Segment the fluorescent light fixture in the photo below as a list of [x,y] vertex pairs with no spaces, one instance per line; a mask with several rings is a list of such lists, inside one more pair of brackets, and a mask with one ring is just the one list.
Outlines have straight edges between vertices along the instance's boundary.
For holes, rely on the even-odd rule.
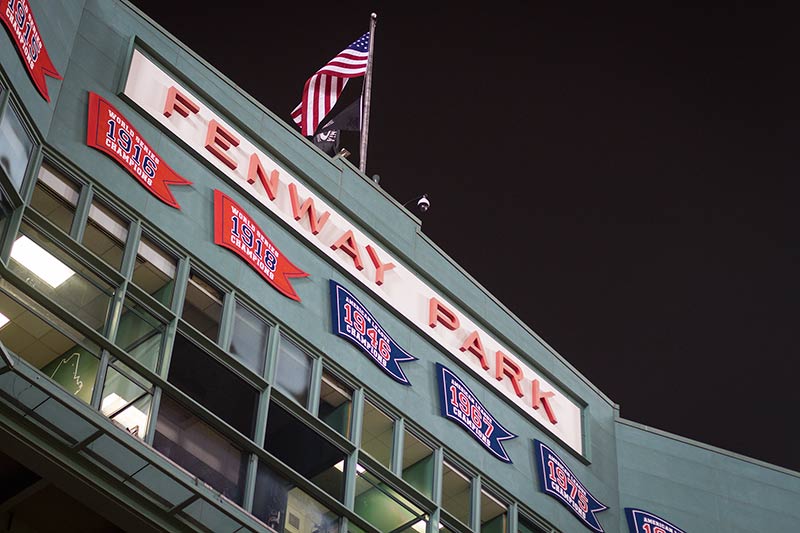
[[9,318],[4,315],[5,314],[0,313],[0,329],[6,325],[9,321]]
[[22,236],[15,241],[10,256],[52,287],[57,288],[75,273],[60,261],[26,236]]
[[[133,405],[129,405],[128,407],[116,415],[113,419],[124,427],[131,433],[143,439],[147,424],[147,415]],[[129,402],[115,393],[111,393],[103,399],[101,407],[101,412],[107,416],[126,406]]]
[[[425,520],[420,520],[413,524],[412,524],[411,528],[421,533],[425,533],[427,524]],[[443,525],[440,523],[438,527],[438,529],[442,529]]]

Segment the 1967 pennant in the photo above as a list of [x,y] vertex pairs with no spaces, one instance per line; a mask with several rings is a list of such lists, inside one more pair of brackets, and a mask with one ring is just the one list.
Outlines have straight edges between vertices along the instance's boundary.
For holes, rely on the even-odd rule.
[[288,260],[273,244],[237,203],[219,190],[214,190],[215,235],[214,243],[229,249],[238,255],[264,278],[267,282],[284,295],[299,302],[300,298],[290,283],[290,278],[307,277],[307,273],[301,270]]

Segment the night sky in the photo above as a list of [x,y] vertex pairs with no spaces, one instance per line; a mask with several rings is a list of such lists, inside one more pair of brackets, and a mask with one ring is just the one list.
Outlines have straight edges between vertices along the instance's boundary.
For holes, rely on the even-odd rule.
[[[381,187],[401,203],[427,192],[432,207],[420,216],[424,233],[619,406],[623,418],[798,471],[800,455],[795,437],[800,396],[797,390],[800,249],[797,239],[800,144],[800,8],[704,7],[654,7],[651,2],[574,5],[550,2],[436,3],[332,1],[328,2],[213,2],[209,9],[194,1],[134,0],[134,4],[288,124],[307,77],[368,29],[370,12],[378,13],[366,174],[379,174]],[[349,83],[333,114],[359,97],[361,79]],[[353,134],[342,141],[358,167],[358,137]]]

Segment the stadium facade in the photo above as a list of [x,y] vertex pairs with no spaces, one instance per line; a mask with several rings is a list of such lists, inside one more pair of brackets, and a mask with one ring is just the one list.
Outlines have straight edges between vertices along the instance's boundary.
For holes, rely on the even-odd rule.
[[[0,528],[4,531],[284,531],[293,533],[368,532],[622,532],[667,533],[796,531],[800,518],[800,474],[625,420],[616,405],[423,235],[419,220],[344,158],[328,156],[129,3],[121,0],[0,0],[0,68],[0,349]],[[756,426],[741,428],[758,439]]]

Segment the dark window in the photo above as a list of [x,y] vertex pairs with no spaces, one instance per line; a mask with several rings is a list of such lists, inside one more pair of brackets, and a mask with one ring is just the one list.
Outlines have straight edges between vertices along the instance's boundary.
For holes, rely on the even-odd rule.
[[227,439],[168,396],[163,395],[160,404],[153,443],[154,448],[232,500],[241,504],[243,497],[247,462],[245,454]]
[[546,533],[545,529],[536,524],[532,521],[520,515],[518,519],[518,533]]
[[18,191],[23,180],[33,146],[33,144],[14,109],[9,105],[0,120],[0,166],[14,186]]
[[230,351],[233,355],[247,366],[260,375],[263,373],[269,332],[269,327],[266,322],[239,302],[237,302]]
[[218,361],[181,335],[176,335],[168,376],[168,380],[192,398],[243,434],[249,437],[253,435],[256,406],[258,397],[257,391]]
[[313,361],[310,355],[284,336],[281,340],[275,374],[275,383],[277,387],[290,396],[303,406],[307,407]]
[[335,498],[341,500],[343,496],[343,476],[345,453],[275,402],[271,402],[269,408],[265,441],[265,450],[270,453]]

